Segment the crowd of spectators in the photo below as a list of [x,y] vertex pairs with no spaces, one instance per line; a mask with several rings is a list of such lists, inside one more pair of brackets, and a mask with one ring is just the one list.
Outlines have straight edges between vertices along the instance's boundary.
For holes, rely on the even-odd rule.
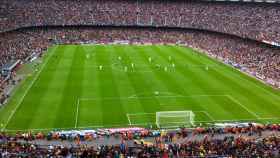
[[[280,43],[280,6],[276,4],[269,4],[214,2],[186,1],[181,0],[171,1],[142,0],[134,1],[125,0],[117,1],[112,0],[106,1],[99,0],[95,1],[82,0],[78,1],[62,0],[63,1],[49,0],[36,1],[32,0],[1,0],[0,5],[0,69],[6,64],[20,59],[24,61],[33,54],[41,53],[54,43],[81,43],[85,42],[108,43],[118,40],[126,40],[132,43],[171,43],[184,44],[204,51],[210,55],[235,66],[255,76],[276,87],[280,88],[280,48],[275,47],[244,38],[249,38],[259,41],[263,40]],[[45,135],[41,133],[34,135],[24,135],[20,134],[14,137],[8,136],[2,133],[0,137],[0,157],[25,156],[29,157],[66,156],[97,157],[167,157],[206,156],[225,155],[235,157],[242,155],[250,157],[279,157],[280,138],[276,136],[260,139],[241,137],[224,137],[224,139],[212,139],[207,137],[202,140],[183,142],[179,144],[161,140],[152,145],[139,144],[129,147],[125,144],[111,146],[105,145],[94,147],[85,146],[73,147],[54,146],[46,147],[30,143],[28,139],[62,139],[61,135]],[[262,130],[280,130],[279,125],[254,128],[238,128],[210,129],[196,128],[191,134],[218,134],[231,133],[235,134],[244,133],[256,133],[261,134]],[[0,75],[0,106],[4,101],[6,97],[3,93],[5,86],[4,77]],[[125,26],[154,26],[162,28],[129,28]],[[187,137],[189,133],[180,132],[179,137]],[[194,28],[208,31],[189,30],[184,28]],[[40,26],[31,28],[21,28],[30,26]],[[78,25],[86,25],[89,27],[82,27]],[[18,142],[23,139],[28,142]],[[178,29],[169,28],[174,27]]]
[[278,4],[227,2],[204,2],[200,1],[168,0],[161,1],[155,0],[140,0],[136,1],[124,0],[117,1],[113,0],[104,1],[100,0],[93,1],[85,0],[76,1],[66,0],[61,1],[53,0],[2,0],[0,3],[0,31],[4,31],[18,28],[31,26],[78,25],[82,25],[133,26],[137,25],[144,26],[180,27],[187,28],[194,28],[198,29],[209,30],[246,37],[253,39],[272,41],[280,43],[280,34],[279,30],[280,24],[280,5]]
[[30,56],[34,53],[38,54],[42,52],[44,48],[46,49],[48,44],[47,44],[45,40],[41,40],[41,37],[34,37],[32,34],[37,35],[35,32],[31,33],[25,32],[18,31],[14,32],[7,32],[1,33],[0,38],[0,107],[5,101],[9,95],[4,93],[4,88],[10,83],[14,83],[13,79],[14,75],[9,75],[9,77],[6,76],[1,72],[3,67],[4,67],[15,62],[19,59],[23,61],[24,61]]
[[53,28],[43,27],[41,28],[36,28],[26,29],[2,33],[0,40],[1,55],[0,64],[0,68],[9,61],[19,59],[23,60],[32,54],[36,53],[40,53],[45,50],[51,45],[55,43],[76,43],[87,42],[108,43],[113,42],[116,40],[127,40],[131,43],[182,43],[200,49],[204,50],[211,55],[233,65],[237,64],[242,70],[253,75],[276,87],[280,87],[280,48],[269,46],[269,45],[229,35],[212,32],[178,29],[142,28],[121,28],[107,27],[103,28],[95,27],[59,27]]
[[[36,140],[46,139],[49,136],[46,136],[42,133],[33,134],[29,133],[18,133],[14,136],[8,135],[4,133],[0,133],[0,152],[3,157],[57,157],[161,157],[165,158],[172,157],[249,157],[264,157],[275,158],[280,156],[280,137],[278,136],[280,129],[280,125],[275,124],[265,125],[248,124],[248,126],[240,127],[211,128],[182,129],[177,131],[163,132],[158,131],[161,134],[153,136],[151,133],[155,132],[145,129],[144,135],[140,135],[141,139],[133,137],[127,137],[128,133],[114,133],[121,136],[121,143],[114,145],[104,144],[100,144],[96,146],[87,144],[65,145],[41,145],[36,143]],[[62,141],[66,140],[64,136],[57,137],[54,131],[49,141],[60,139]],[[83,137],[76,137],[73,141],[79,140],[80,141],[95,141],[94,139],[87,140]],[[276,132],[269,136],[262,137],[262,132]],[[153,141],[148,143],[144,140],[148,137],[152,137]],[[130,145],[126,142],[133,140],[134,144]],[[200,139],[196,139],[198,135],[203,137]],[[180,142],[175,140],[183,140]]]

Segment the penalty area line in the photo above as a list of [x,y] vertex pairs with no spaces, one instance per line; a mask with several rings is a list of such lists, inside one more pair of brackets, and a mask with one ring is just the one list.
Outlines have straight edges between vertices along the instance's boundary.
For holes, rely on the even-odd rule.
[[211,119],[211,121],[215,121],[215,119],[206,111],[200,111],[203,113]]
[[126,114],[129,124],[130,125],[131,125],[131,121],[129,115],[130,114]]
[[12,111],[13,112],[9,115],[8,119],[1,130],[2,131],[4,131],[9,123],[10,121],[13,117],[15,113],[18,109],[22,103],[25,97],[28,93],[34,84],[37,80],[40,75],[42,71],[45,67],[46,65],[49,61],[49,60],[53,55],[56,49],[55,48],[50,56],[49,55],[46,61],[44,63],[39,71],[39,72],[36,73],[36,75],[32,81],[29,85],[24,93],[20,99],[20,100],[16,106]]
[[244,109],[249,113],[258,119],[262,118],[261,117],[257,115],[257,114],[250,110],[245,106],[237,100],[230,95],[226,95],[226,97],[227,97],[234,102],[240,106]]
[[78,98],[76,106],[76,111],[75,124],[75,128],[77,128],[78,123],[79,109],[80,100]]

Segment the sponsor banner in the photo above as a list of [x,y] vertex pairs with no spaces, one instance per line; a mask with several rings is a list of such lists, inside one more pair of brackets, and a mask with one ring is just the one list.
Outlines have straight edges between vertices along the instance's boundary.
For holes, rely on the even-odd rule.
[[221,128],[232,127],[247,127],[251,124],[255,126],[259,125],[260,126],[262,125],[257,123],[252,123],[246,122],[248,123],[215,123],[214,126],[217,127]]
[[128,131],[132,132],[145,130],[145,128],[136,127],[133,127],[129,128],[117,128],[103,129],[106,130],[112,133],[125,132],[130,132]]
[[71,136],[75,136],[78,135],[83,136],[91,134],[91,135],[96,133],[96,131],[94,130],[72,130],[68,131],[59,131],[51,132],[59,135]]

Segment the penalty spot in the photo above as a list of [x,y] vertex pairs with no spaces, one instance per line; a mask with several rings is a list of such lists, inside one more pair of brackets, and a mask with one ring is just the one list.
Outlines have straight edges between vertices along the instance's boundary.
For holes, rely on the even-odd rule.
[[102,70],[103,68],[103,66],[101,64],[99,67],[99,70]]

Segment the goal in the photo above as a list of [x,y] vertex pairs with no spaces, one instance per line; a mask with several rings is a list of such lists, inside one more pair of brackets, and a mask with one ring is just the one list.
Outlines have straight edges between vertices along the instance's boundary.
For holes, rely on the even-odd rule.
[[161,112],[156,112],[156,124],[158,128],[175,128],[183,126],[186,127],[190,127],[194,125],[194,118],[195,116],[193,112],[191,111],[159,111]]

